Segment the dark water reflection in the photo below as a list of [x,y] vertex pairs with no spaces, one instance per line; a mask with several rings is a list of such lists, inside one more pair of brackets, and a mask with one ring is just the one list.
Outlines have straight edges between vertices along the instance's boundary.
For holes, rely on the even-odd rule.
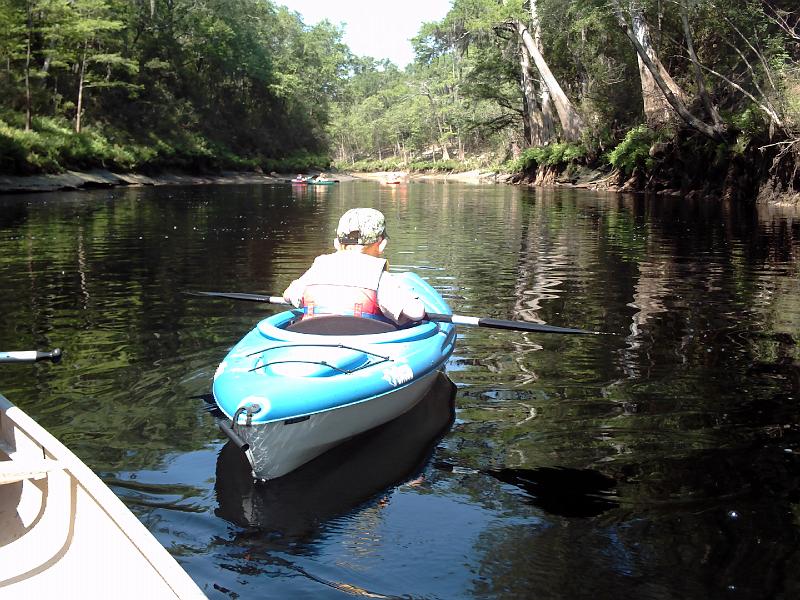
[[410,411],[390,423],[347,442],[309,463],[306,467],[272,482],[253,485],[250,467],[242,452],[230,442],[225,444],[218,456],[215,488],[219,505],[217,512],[219,516],[240,526],[255,528],[267,533],[267,537],[280,537],[285,543],[314,538],[313,530],[330,520],[339,517],[385,493],[394,485],[420,485],[420,475],[436,444],[452,423],[454,414],[455,386],[443,375],[424,399]]
[[593,517],[620,505],[616,500],[616,482],[611,478],[597,471],[588,469],[573,469],[561,467],[543,467],[534,469],[523,469],[505,468],[485,471],[499,481],[513,485],[523,491],[528,502],[553,515],[569,517]]
[[[99,472],[213,598],[297,597],[542,598],[792,598],[800,595],[800,577],[793,568],[800,557],[800,361],[798,356],[800,219],[797,215],[709,202],[453,184],[412,184],[398,188],[362,182],[306,191],[278,185],[140,189],[0,197],[1,350],[63,347],[62,365],[6,366],[0,372],[0,391],[28,411]],[[414,270],[443,292],[457,313],[544,322],[613,333],[594,337],[551,336],[463,328],[447,372],[457,387],[454,421],[446,385],[401,421],[334,451],[283,481],[262,487],[249,486],[235,452],[224,445],[204,396],[220,358],[270,308],[184,296],[182,289],[279,292],[329,244],[340,213],[355,205],[375,206],[386,212],[391,238],[388,253],[393,270]]]

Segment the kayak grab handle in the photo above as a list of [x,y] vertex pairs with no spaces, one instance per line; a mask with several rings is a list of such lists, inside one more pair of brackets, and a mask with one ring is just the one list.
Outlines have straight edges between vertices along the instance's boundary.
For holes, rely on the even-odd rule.
[[219,427],[224,434],[239,448],[246,453],[250,448],[249,444],[242,439],[235,430],[235,426],[239,425],[238,421],[241,414],[246,412],[246,421],[245,425],[249,427],[251,425],[253,415],[260,411],[260,405],[251,403],[239,407],[234,414],[230,424],[224,421],[219,422]]
[[219,426],[220,430],[240,449],[245,453],[249,448],[249,444],[243,440],[241,438],[232,428],[226,421],[220,421]]

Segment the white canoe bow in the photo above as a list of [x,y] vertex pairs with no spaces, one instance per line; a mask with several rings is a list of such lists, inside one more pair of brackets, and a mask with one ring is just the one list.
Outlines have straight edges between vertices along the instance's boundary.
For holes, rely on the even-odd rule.
[[76,599],[103,598],[147,600],[174,599],[205,599],[205,595],[178,563],[124,504],[80,459],[20,409],[0,394],[0,598],[43,598]]

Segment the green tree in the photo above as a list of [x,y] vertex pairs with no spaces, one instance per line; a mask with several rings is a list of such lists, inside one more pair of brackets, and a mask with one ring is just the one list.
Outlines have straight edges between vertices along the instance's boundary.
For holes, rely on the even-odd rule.
[[115,34],[125,27],[124,23],[120,20],[113,18],[113,7],[105,0],[49,0],[48,10],[54,24],[47,28],[45,39],[53,43],[51,52],[56,53],[56,57],[73,63],[77,73],[74,127],[76,133],[81,133],[87,90],[94,88],[103,88],[126,85],[127,82],[115,79],[115,70],[123,70],[126,74],[135,73],[137,67],[136,63],[123,57],[118,50],[118,43]]

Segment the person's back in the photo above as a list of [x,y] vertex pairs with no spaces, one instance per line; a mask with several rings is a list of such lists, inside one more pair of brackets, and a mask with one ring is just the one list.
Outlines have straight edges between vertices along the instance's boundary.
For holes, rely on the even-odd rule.
[[340,219],[334,244],[336,252],[318,257],[307,271],[284,291],[284,298],[295,306],[307,308],[306,318],[327,314],[351,315],[370,318],[387,318],[397,323],[421,320],[425,315],[424,306],[412,290],[387,272],[387,261],[381,257],[388,241],[383,213],[372,208],[358,208],[347,211]]

